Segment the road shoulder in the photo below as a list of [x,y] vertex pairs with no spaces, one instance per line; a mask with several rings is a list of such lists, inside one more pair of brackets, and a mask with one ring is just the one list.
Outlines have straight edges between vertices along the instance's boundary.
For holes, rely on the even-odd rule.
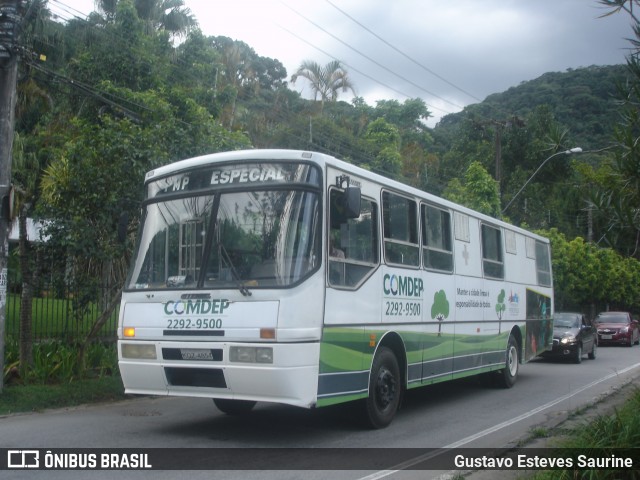
[[[611,389],[595,398],[586,406],[576,410],[559,412],[542,423],[530,429],[528,434],[492,452],[496,458],[515,450],[524,448],[533,449],[555,448],[571,431],[582,427],[600,417],[614,415],[616,410],[628,401],[638,390],[639,386],[638,381],[640,377],[636,376],[624,384]],[[476,471],[456,472],[448,478],[457,478],[461,475],[467,480],[509,480],[524,479],[537,472],[524,470],[474,470]]]

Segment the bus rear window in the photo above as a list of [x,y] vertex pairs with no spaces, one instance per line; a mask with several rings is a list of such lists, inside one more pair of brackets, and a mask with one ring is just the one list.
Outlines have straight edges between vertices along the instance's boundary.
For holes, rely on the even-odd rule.
[[549,250],[549,245],[539,241],[536,241],[535,246],[537,280],[539,285],[544,286],[550,286],[552,282],[551,268]]

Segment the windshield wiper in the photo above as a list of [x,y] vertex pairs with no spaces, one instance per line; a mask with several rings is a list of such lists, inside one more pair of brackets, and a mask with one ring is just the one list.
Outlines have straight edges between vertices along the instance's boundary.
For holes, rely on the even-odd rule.
[[226,249],[222,243],[218,241],[220,256],[225,264],[230,271],[232,276],[236,282],[237,287],[241,293],[245,296],[251,296],[252,293],[246,286],[243,282],[232,261]]

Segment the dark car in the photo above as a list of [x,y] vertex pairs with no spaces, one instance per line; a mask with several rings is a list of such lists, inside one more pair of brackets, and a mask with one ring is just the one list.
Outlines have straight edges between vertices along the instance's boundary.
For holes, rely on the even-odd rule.
[[598,333],[598,339],[600,344],[622,344],[630,347],[636,344],[640,343],[640,334],[638,321],[632,318],[629,312],[615,312],[611,311],[601,313],[597,316],[595,321]]
[[555,312],[553,317],[554,325],[552,350],[544,353],[544,357],[561,357],[570,359],[577,363],[581,363],[583,355],[587,352],[589,359],[595,359],[598,345],[598,337],[596,329],[588,319],[581,313],[567,312]]

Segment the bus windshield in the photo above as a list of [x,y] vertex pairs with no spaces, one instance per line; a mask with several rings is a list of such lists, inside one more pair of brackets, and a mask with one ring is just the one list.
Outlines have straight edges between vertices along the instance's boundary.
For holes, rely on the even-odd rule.
[[319,266],[321,251],[321,228],[318,193],[305,189],[287,189],[280,187],[270,189],[242,191],[232,190],[165,200],[147,204],[140,241],[128,284],[129,289],[150,289],[239,288],[243,291],[256,287],[286,287],[301,281]]

